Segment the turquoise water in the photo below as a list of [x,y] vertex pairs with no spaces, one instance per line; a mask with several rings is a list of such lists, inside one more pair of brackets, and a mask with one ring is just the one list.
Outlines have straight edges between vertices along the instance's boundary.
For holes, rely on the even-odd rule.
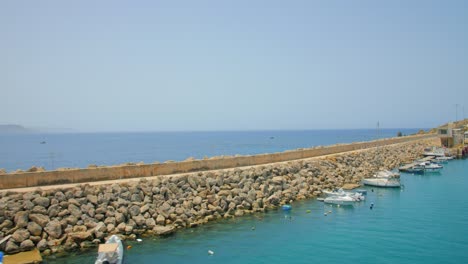
[[[183,230],[168,238],[144,238],[142,243],[131,242],[132,248],[126,252],[127,256],[126,263],[297,263],[385,263],[468,263],[468,204],[465,199],[465,194],[468,187],[468,160],[455,160],[446,165],[442,172],[423,175],[402,174],[403,189],[392,189],[366,188],[368,192],[367,200],[350,208],[329,206],[315,200],[295,202],[289,216],[280,210],[233,219],[219,221],[195,228]],[[74,255],[54,260],[50,258],[49,263],[93,263],[96,253],[90,252],[80,255]],[[208,255],[208,250],[215,251],[213,256]],[[370,209],[370,203],[374,203],[374,209]],[[332,212],[325,216],[328,211]]]

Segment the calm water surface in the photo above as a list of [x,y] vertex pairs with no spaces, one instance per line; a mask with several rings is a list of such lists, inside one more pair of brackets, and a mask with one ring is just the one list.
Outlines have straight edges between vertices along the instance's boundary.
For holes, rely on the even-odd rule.
[[[464,198],[468,187],[468,160],[455,160],[446,165],[441,173],[422,175],[402,174],[403,189],[390,189],[368,188],[368,199],[350,208],[329,206],[315,200],[302,201],[294,203],[290,219],[280,210],[212,223],[196,228],[182,230],[173,236],[166,238],[144,238],[142,243],[131,242],[133,249],[126,251],[128,263],[298,263],[468,263],[468,204]],[[47,263],[93,263],[96,253],[89,252],[81,255],[71,255],[66,258],[49,259]],[[212,257],[207,254],[208,249],[216,252]],[[370,203],[376,204],[370,211]],[[323,214],[331,210],[329,216]]]
[[362,129],[358,130],[319,130],[297,131],[247,131],[225,132],[164,132],[142,133],[104,133],[30,134],[0,134],[0,167],[10,171],[18,169],[27,169],[33,166],[42,166],[49,170],[62,167],[86,167],[91,164],[104,165],[112,165],[130,162],[140,162],[151,163],[156,161],[163,162],[169,160],[179,161],[192,157],[199,158],[223,155],[232,155],[239,154],[243,155],[278,152],[292,149],[339,143],[347,143],[396,136],[398,131],[407,134],[416,133],[417,129],[391,129],[371,130]]

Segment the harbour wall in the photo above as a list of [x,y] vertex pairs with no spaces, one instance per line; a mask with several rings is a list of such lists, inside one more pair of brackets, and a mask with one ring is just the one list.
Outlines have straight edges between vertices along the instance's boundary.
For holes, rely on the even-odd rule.
[[66,188],[45,189],[37,188],[33,191],[26,192],[0,191],[0,240],[7,238],[6,242],[0,245],[0,250],[10,253],[29,250],[36,247],[45,255],[94,248],[112,234],[118,234],[127,239],[135,239],[143,234],[167,235],[180,228],[189,228],[214,220],[269,210],[291,201],[315,197],[321,194],[323,190],[336,188],[348,183],[356,183],[382,169],[391,169],[420,157],[425,147],[440,145],[440,140],[434,136],[401,143],[325,156],[245,167],[144,178],[109,184],[94,185],[84,184]]
[[48,171],[12,173],[0,175],[0,189],[30,187],[59,184],[78,183],[146,177],[160,175],[166,175],[199,171],[212,170],[266,164],[308,158],[350,151],[406,142],[428,138],[438,138],[436,135],[430,134],[428,135],[420,135],[400,137],[364,142],[360,142],[347,144],[340,144],[324,147],[318,147],[294,150],[277,153],[263,154],[247,156],[230,156],[214,157],[209,159],[162,163],[154,164],[111,166],[87,168],[83,169],[75,169]]

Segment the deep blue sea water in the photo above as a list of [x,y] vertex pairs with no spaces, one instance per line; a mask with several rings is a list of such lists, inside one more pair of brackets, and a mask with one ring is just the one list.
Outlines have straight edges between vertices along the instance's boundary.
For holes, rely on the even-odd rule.
[[[317,130],[295,131],[246,131],[224,132],[159,132],[137,133],[85,133],[47,134],[0,134],[0,167],[10,171],[18,169],[26,170],[32,166],[42,166],[49,170],[62,167],[86,167],[90,164],[103,165],[113,165],[128,162],[140,162],[151,163],[156,161],[163,162],[169,160],[181,161],[190,157],[199,158],[223,155],[232,155],[239,154],[243,155],[278,152],[292,149],[359,141],[366,141],[378,138],[395,137],[400,130],[403,134],[417,133],[417,129],[381,129],[377,131],[373,129],[359,129],[357,130]],[[46,144],[40,144],[43,140]]]
[[[456,160],[446,164],[442,172],[423,175],[402,174],[403,189],[390,189],[368,188],[367,200],[351,208],[330,206],[313,199],[292,203],[293,209],[287,217],[283,211],[275,210],[233,219],[217,221],[195,228],[182,230],[169,238],[143,238],[143,242],[127,242],[133,247],[126,251],[126,263],[138,264],[155,263],[263,263],[267,264],[276,263],[406,263],[417,264],[446,263],[468,263],[468,205],[465,196],[468,185],[468,160]],[[48,263],[93,263],[96,253],[88,252],[83,254],[71,254],[66,258],[48,259]],[[208,255],[208,250],[215,251],[213,256]],[[370,209],[370,203],[374,203],[374,208]],[[323,214],[332,211],[327,216]]]

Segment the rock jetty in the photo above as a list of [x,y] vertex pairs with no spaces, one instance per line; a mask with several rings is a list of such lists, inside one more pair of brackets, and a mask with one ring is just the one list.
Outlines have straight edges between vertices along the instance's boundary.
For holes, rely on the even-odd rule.
[[180,228],[193,227],[217,219],[243,216],[241,215],[272,209],[290,201],[315,197],[321,194],[322,190],[335,188],[350,183],[357,183],[381,169],[390,169],[419,157],[425,147],[434,144],[434,140],[421,140],[410,142],[328,156],[248,167],[153,177],[148,179],[103,185],[90,185],[84,184],[66,189],[36,190],[28,193],[0,192],[0,239],[11,235],[7,242],[1,245],[0,249],[9,254],[29,250],[36,247],[45,255],[95,247],[112,234],[120,234],[127,239],[133,239],[144,234],[151,235],[167,235]]

